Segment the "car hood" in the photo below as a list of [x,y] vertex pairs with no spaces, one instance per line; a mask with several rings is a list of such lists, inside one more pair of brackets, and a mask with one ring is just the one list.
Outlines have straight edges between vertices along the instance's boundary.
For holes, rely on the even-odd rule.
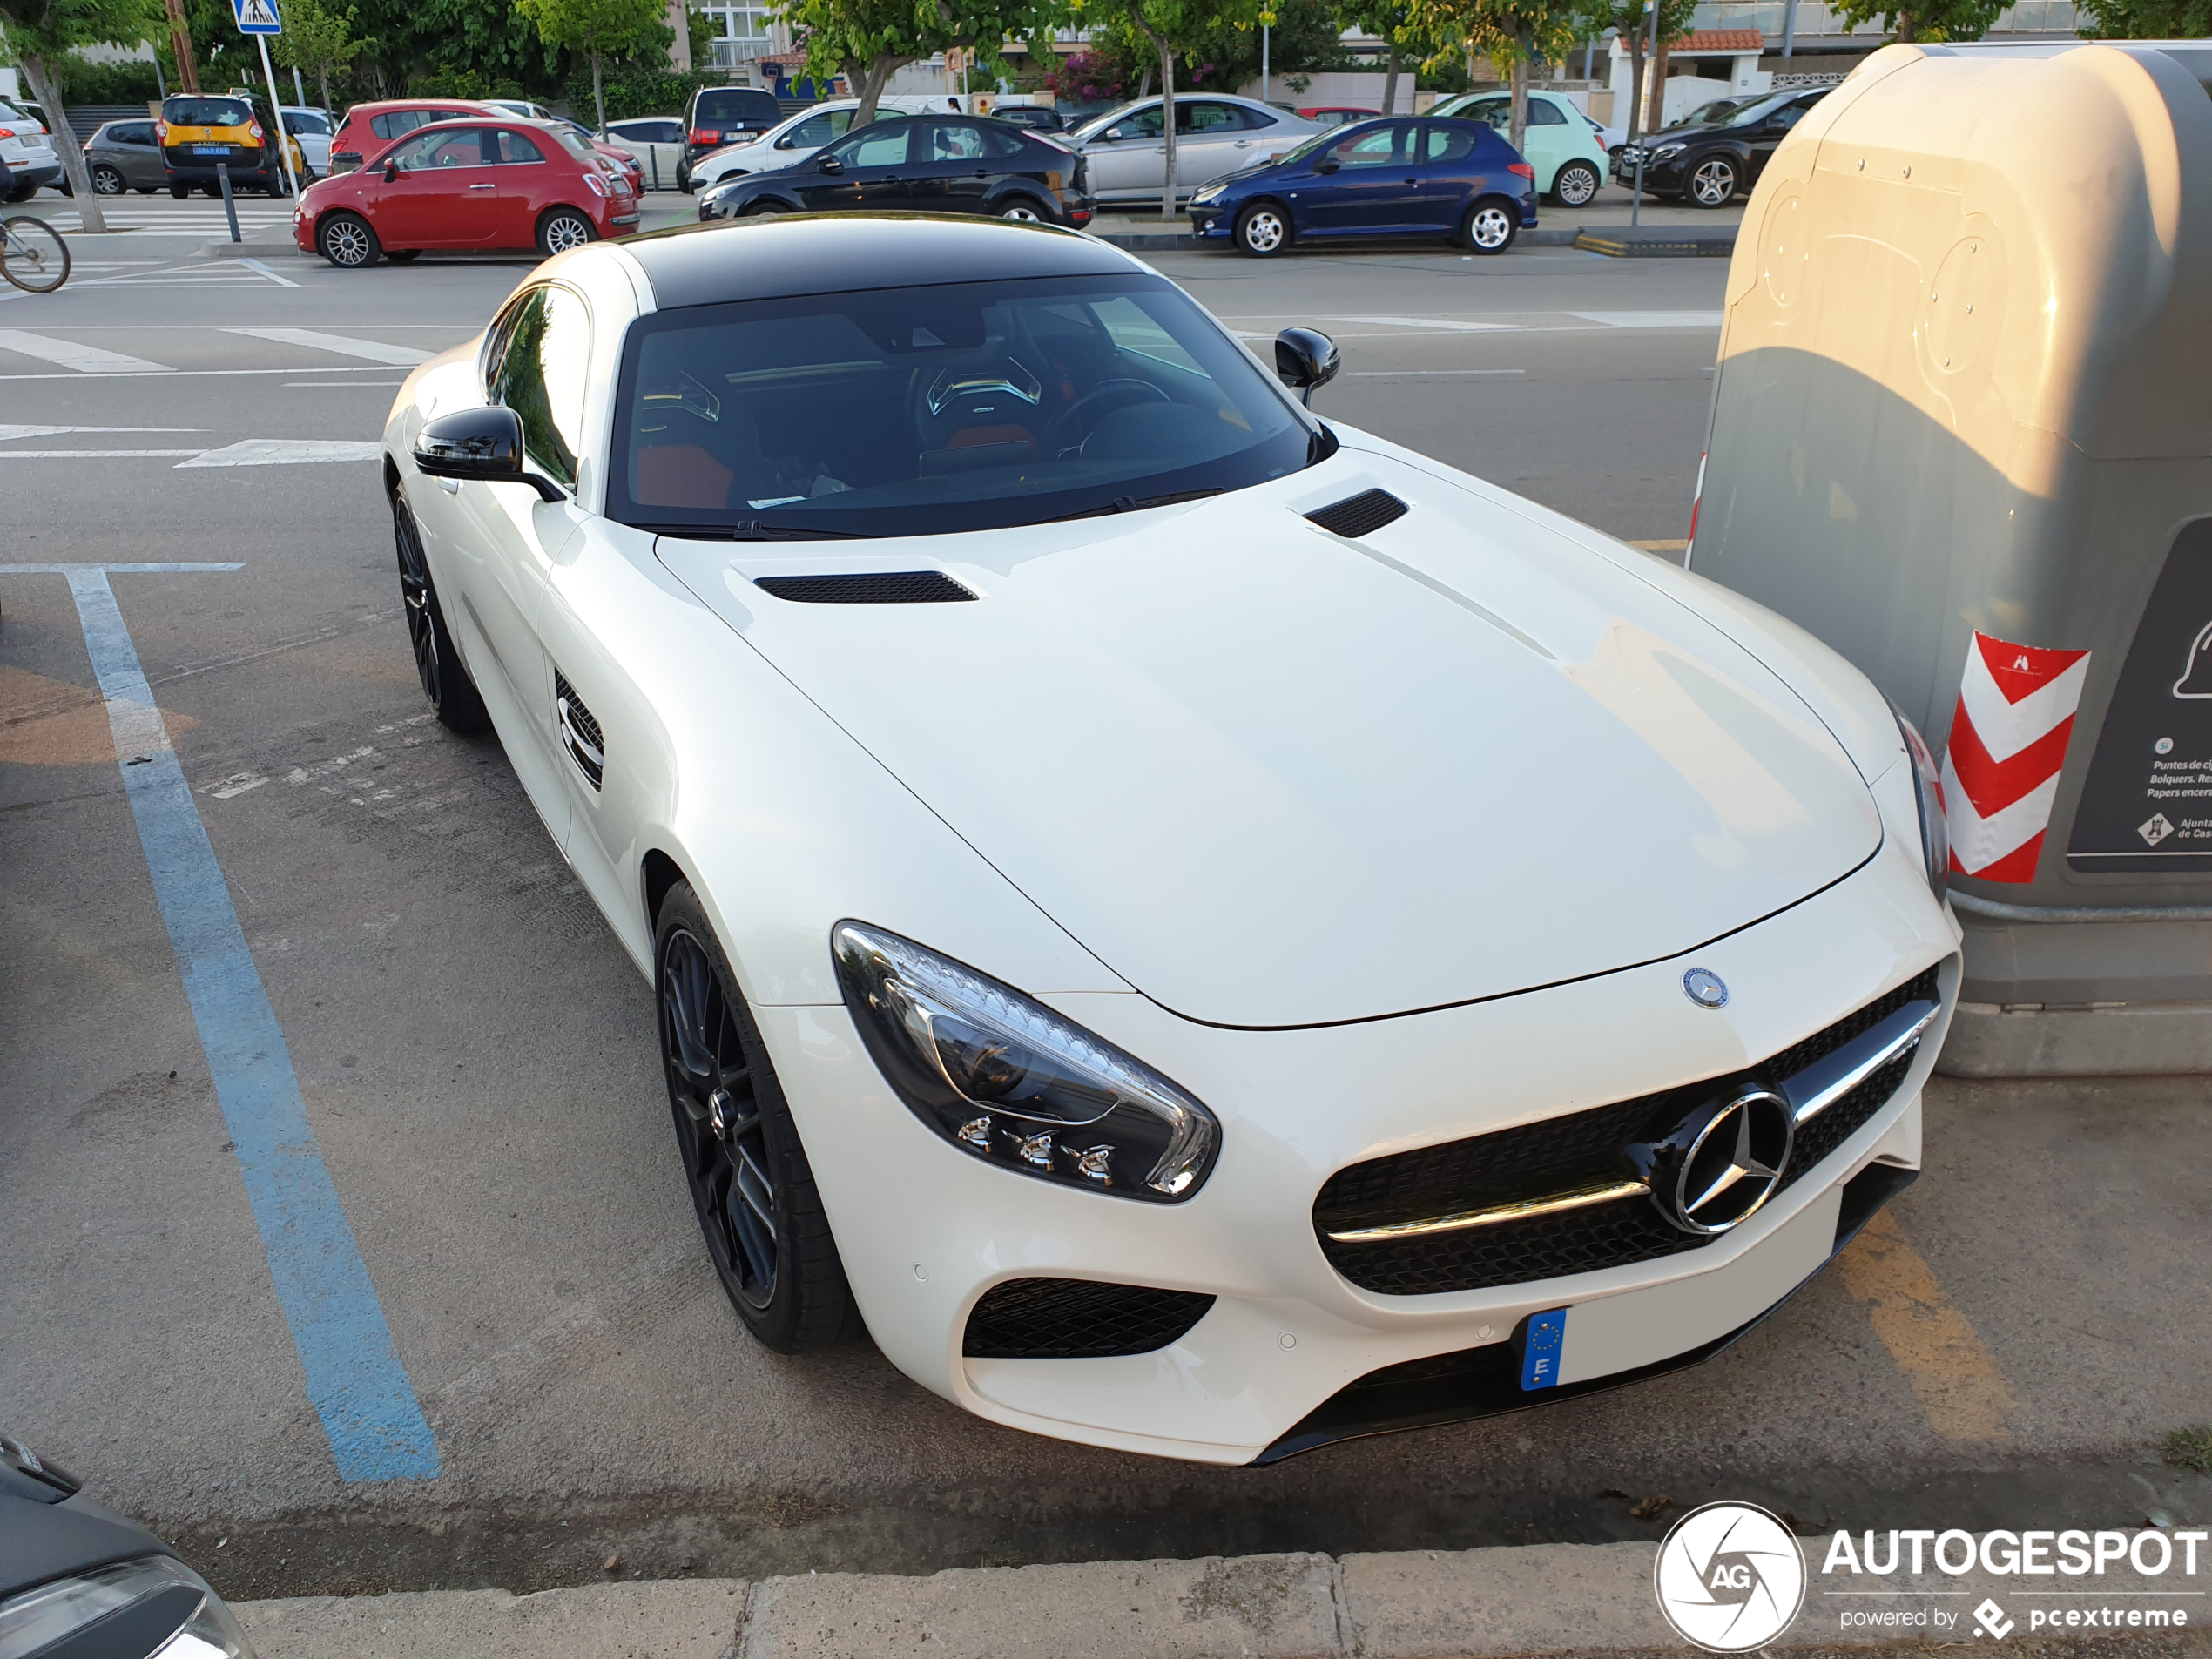
[[1644,134],[1639,141],[1654,148],[1665,144],[1696,140],[1726,132],[1729,129],[1725,124],[1702,124],[1696,125],[1668,129]]
[[[1186,1018],[1261,1028],[1347,1022],[1506,995],[1675,955],[1786,907],[1847,874],[1878,850],[1883,829],[1868,789],[1838,743],[1782,680],[1683,603],[1541,518],[1387,457],[1347,449],[1294,477],[1180,508],[1016,529],[841,547],[661,541],[662,562],[1026,895],[1130,984]],[[917,604],[805,604],[772,597],[750,580],[775,574],[930,570],[948,570],[981,602]],[[1323,530],[1301,515],[1377,487],[1410,503],[1399,520],[1355,542]]]

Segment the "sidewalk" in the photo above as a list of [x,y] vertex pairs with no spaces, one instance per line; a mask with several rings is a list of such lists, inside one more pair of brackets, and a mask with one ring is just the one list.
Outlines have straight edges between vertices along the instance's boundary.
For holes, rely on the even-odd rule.
[[[1304,1554],[954,1570],[922,1577],[833,1574],[762,1579],[617,1582],[518,1597],[495,1589],[247,1602],[237,1609],[262,1659],[1507,1659],[1507,1656],[1694,1653],[1662,1620],[1652,1589],[1652,1543],[1330,1555]],[[1820,1572],[1827,1539],[1803,1539],[1811,1579],[1803,1611],[1768,1653],[1927,1646],[1928,1627],[1847,1625],[1845,1613],[1870,1604],[1827,1588]],[[1957,1610],[1946,1640],[1956,1649],[1975,1635],[1968,1609],[2001,1597],[2028,1651],[2031,1607],[2066,1607],[2062,1591],[2040,1592],[1978,1569],[1959,1577],[1898,1575],[1881,1581],[1909,1587],[1889,1606]],[[2127,1654],[2195,1655],[2212,1651],[2194,1613],[2187,1630],[2061,1631],[2065,1652],[2076,1655],[2092,1635],[2128,1643]],[[2096,1598],[2201,1608],[2201,1596],[2177,1599],[2176,1585],[2202,1586],[2203,1577],[2146,1579],[2123,1568],[2095,1581]]]

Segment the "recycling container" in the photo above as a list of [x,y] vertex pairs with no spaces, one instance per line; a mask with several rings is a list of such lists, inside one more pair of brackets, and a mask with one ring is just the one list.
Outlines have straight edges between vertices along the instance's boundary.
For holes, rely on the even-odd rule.
[[1771,159],[1747,209],[1730,266],[1703,469],[1691,523],[1690,568],[1791,617],[1863,668],[1941,754],[1955,910],[1966,931],[1965,986],[1944,1069],[1978,1076],[2212,1070],[2212,44],[2075,42],[2027,47],[1896,44],[1878,51],[1802,120]]

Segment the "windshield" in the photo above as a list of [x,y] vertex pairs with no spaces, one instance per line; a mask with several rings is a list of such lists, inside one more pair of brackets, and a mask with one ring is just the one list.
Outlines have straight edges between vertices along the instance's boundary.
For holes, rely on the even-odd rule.
[[862,292],[686,308],[645,317],[631,328],[619,386],[609,516],[680,535],[758,523],[753,534],[899,536],[971,531],[1114,509],[1117,503],[1240,489],[1305,468],[1318,436],[1273,381],[1184,294],[1156,275],[1035,279]]
[[244,125],[252,118],[249,106],[243,100],[226,98],[177,97],[164,103],[163,118],[172,125],[186,126],[231,127]]
[[1772,95],[1750,103],[1734,111],[1729,118],[1729,125],[1735,126],[1752,124],[1764,119],[1799,95],[1796,91]]
[[1739,100],[1723,98],[1712,100],[1696,108],[1674,124],[1677,127],[1701,125],[1717,122],[1738,107]]
[[0,120],[16,121],[30,119],[24,114],[5,101],[0,101]]

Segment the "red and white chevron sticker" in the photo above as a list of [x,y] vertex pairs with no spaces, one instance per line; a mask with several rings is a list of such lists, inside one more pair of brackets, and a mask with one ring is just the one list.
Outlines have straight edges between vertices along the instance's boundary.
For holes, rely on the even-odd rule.
[[2033,882],[2092,653],[2017,645],[1975,631],[1972,638],[1942,772],[1942,789],[1953,873],[1993,882]]

